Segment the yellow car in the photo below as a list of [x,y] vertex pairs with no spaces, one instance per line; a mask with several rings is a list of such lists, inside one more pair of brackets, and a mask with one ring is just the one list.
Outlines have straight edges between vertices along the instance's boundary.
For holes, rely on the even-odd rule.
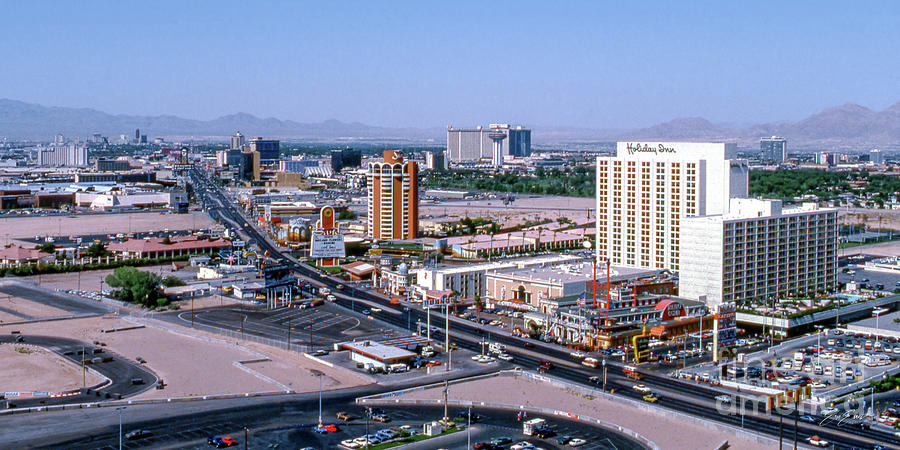
[[647,394],[642,397],[644,401],[652,403],[656,403],[658,401],[658,397],[651,393]]

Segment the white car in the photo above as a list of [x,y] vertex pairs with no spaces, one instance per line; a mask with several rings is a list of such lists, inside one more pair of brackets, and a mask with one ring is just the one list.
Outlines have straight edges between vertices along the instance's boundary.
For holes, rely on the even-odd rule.
[[634,385],[632,388],[633,390],[643,394],[646,394],[651,392],[651,388],[647,386],[642,384],[637,384],[639,385]]
[[348,440],[341,441],[340,444],[341,445],[348,448],[353,449],[359,448],[361,446],[355,440],[351,439],[346,439]]
[[821,411],[822,415],[827,416],[833,415],[839,412],[840,411],[836,408],[834,407],[830,407],[823,410]]
[[730,403],[732,399],[732,397],[728,395],[724,394],[715,397],[716,401],[720,403]]
[[820,436],[812,436],[807,439],[807,440],[810,444],[815,446],[822,447],[827,447],[831,445],[832,444],[828,441],[819,437]]
[[567,445],[573,447],[578,447],[587,443],[587,441],[583,439],[579,438],[575,438],[568,441]]
[[488,323],[490,324],[487,325],[494,326],[498,326],[502,324],[502,322],[498,320],[494,320]]
[[535,448],[536,447],[532,444],[526,441],[522,441],[522,442],[517,443],[510,446],[510,450],[530,450]]
[[498,359],[509,362],[513,361],[513,356],[507,353],[502,353],[497,356]]
[[588,356],[585,352],[580,350],[576,350],[576,351],[570,353],[570,356],[577,359],[583,359],[587,357]]

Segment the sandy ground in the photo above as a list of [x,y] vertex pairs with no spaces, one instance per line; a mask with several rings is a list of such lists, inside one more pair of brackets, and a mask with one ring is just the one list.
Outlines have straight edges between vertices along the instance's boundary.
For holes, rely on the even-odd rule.
[[0,293],[0,308],[7,311],[0,311],[0,323],[5,322],[27,320],[37,318],[62,317],[72,315],[67,311],[18,297]]
[[839,220],[842,225],[857,225],[864,224],[869,227],[878,228],[900,230],[900,210],[875,209],[853,208],[840,208],[839,213]]
[[[60,289],[65,290],[72,289],[95,292],[101,290],[101,280],[104,280],[102,286],[104,290],[110,290],[109,286],[105,282],[105,278],[114,271],[111,269],[107,270],[102,270],[36,275],[23,278],[28,280],[46,289]],[[182,278],[185,270],[177,271],[173,271],[171,264],[166,264],[155,266],[144,266],[136,268],[142,271],[155,273],[163,277],[174,275]],[[196,275],[193,272],[191,276]]]
[[[326,388],[342,388],[367,384],[369,380],[348,370],[339,368],[333,369],[304,357],[300,354],[288,352],[258,344],[249,344],[245,347],[237,347],[215,335],[213,342],[151,327],[105,334],[103,330],[136,324],[123,318],[107,316],[53,322],[52,325],[41,323],[17,325],[16,329],[23,333],[62,336],[90,342],[96,340],[106,343],[110,352],[132,360],[139,356],[148,361],[146,365],[167,383],[166,389],[148,391],[134,398],[157,398],[281,391],[284,385],[297,392],[311,392],[319,389],[317,373],[324,373],[323,384]],[[233,362],[260,359],[261,355],[272,360],[264,363],[249,363],[248,367],[277,381],[274,383],[236,367]],[[213,335],[166,323],[164,326],[180,332],[209,337]],[[0,334],[5,328],[0,324]]]
[[501,223],[504,228],[520,225],[529,220],[534,222],[548,219],[554,221],[562,217],[581,223],[589,222],[595,219],[593,212],[596,200],[592,198],[544,196],[536,197],[521,196],[510,205],[503,205],[502,200],[488,200],[447,202],[438,204],[420,204],[420,215],[427,216],[476,217],[490,218]]
[[847,256],[859,254],[878,256],[900,256],[900,242],[887,242],[887,243],[864,245],[839,250],[839,257]]
[[[757,443],[737,438],[732,434],[711,430],[697,424],[654,414],[602,399],[589,399],[531,380],[508,377],[482,379],[452,386],[449,391],[449,399],[504,403],[555,409],[588,416],[614,423],[637,432],[665,449],[713,448],[727,439],[731,449],[758,449],[764,447]],[[412,392],[402,397],[409,399],[443,399],[443,388],[433,388],[428,390]]]
[[[219,295],[212,295],[200,297],[195,297],[193,300],[193,308],[196,310],[215,307],[234,305],[241,304],[232,298]],[[179,305],[180,309],[184,311],[189,311],[191,307],[191,299],[189,299],[173,302]]]
[[[0,346],[0,379],[0,392],[56,392],[77,389],[82,387],[83,378],[81,368],[77,365],[56,354],[38,347],[16,344],[5,344]],[[103,382],[103,378],[87,370],[86,375],[86,385],[90,386]],[[29,353],[21,353],[16,349],[23,349]]]
[[[140,232],[146,231],[179,230],[206,228],[214,224],[204,212],[193,212],[186,214],[133,213],[43,217],[17,216],[0,218],[0,238],[5,245],[16,238],[32,238],[36,235],[47,236],[64,236],[86,234],[100,234]],[[31,246],[35,244],[22,243]]]

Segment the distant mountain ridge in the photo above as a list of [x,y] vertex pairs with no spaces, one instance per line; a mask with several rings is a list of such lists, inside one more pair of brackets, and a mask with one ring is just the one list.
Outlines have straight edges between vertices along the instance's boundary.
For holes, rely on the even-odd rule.
[[[248,136],[261,136],[286,139],[314,139],[344,141],[371,139],[424,141],[442,144],[447,137],[443,128],[400,128],[378,127],[355,122],[347,123],[332,119],[314,123],[304,123],[274,118],[261,118],[241,112],[206,121],[167,115],[153,116],[115,115],[87,108],[50,107],[8,99],[0,99],[0,137],[48,140],[57,133],[85,137],[97,132],[115,139],[122,133],[130,137],[137,127],[150,136],[223,138],[239,131]],[[741,127],[720,126],[700,117],[678,118],[646,128],[631,130],[600,130],[577,127],[534,127],[533,141],[537,143],[593,140],[598,141],[640,140],[689,141],[727,141],[752,146],[762,137],[777,135],[788,139],[790,148],[848,148],[864,146],[879,146],[894,148],[900,147],[900,101],[882,111],[875,111],[860,105],[849,103],[829,108],[794,123],[770,123]]]
[[851,103],[829,108],[795,123],[771,124],[761,124],[743,128],[732,128],[717,126],[702,118],[681,118],[647,128],[625,132],[618,139],[669,140],[722,140],[747,144],[758,142],[759,138],[776,135],[787,139],[790,146],[799,147],[840,148],[866,145],[895,147],[900,145],[900,101],[882,111],[874,111],[863,106]]
[[303,123],[273,118],[261,118],[245,113],[230,114],[207,121],[182,118],[170,115],[152,116],[114,115],[88,108],[49,107],[8,99],[0,99],[0,136],[31,139],[48,139],[58,133],[70,136],[88,136],[94,133],[100,133],[111,138],[116,138],[121,134],[132,136],[135,129],[139,129],[149,137],[168,136],[225,137],[240,131],[247,136],[262,136],[276,138],[316,138],[339,139],[367,138],[384,139],[431,139],[440,134],[438,129],[388,128],[370,126],[356,122],[346,123],[332,119],[316,123]]

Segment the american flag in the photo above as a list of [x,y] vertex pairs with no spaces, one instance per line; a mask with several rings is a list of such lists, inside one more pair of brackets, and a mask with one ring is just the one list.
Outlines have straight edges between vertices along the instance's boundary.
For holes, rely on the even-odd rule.
[[586,298],[584,292],[577,300],[577,306],[578,306],[582,307],[586,305]]

